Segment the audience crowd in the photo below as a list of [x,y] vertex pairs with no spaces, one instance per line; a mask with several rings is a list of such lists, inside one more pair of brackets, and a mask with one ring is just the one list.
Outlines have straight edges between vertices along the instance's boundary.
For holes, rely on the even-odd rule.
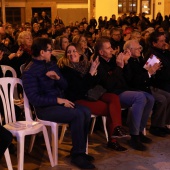
[[[88,23],[85,17],[81,21],[71,22],[67,27],[59,16],[57,15],[53,23],[44,10],[39,18],[38,13],[34,13],[30,23],[27,22],[14,27],[11,23],[3,24],[1,21],[0,30],[0,65],[7,65],[13,67],[17,74],[17,77],[23,80],[24,89],[30,102],[35,108],[36,114],[40,119],[57,122],[70,123],[73,147],[70,153],[72,163],[81,168],[90,169],[96,168],[92,163],[93,157],[85,153],[86,147],[87,137],[91,114],[98,116],[106,116],[106,123],[108,134],[108,139],[107,148],[118,151],[125,151],[128,149],[118,143],[117,138],[122,138],[130,136],[129,144],[134,150],[145,151],[149,145],[145,145],[153,142],[151,138],[145,136],[143,132],[146,126],[149,117],[151,117],[151,123],[149,131],[153,136],[166,137],[170,132],[169,126],[170,124],[170,16],[163,17],[159,12],[155,19],[150,20],[144,13],[138,15],[133,11],[129,15],[125,14],[117,18],[113,13],[110,19],[100,16],[97,21],[93,16]],[[102,86],[107,91],[95,101],[88,100],[87,95],[88,91],[97,86]],[[127,131],[122,125],[121,109],[128,109],[128,114],[126,124],[129,130]],[[11,141],[10,138],[6,145],[0,145],[1,157]],[[7,140],[0,136],[0,142]],[[158,59],[150,64],[149,60]],[[0,131],[7,133],[1,126]]]

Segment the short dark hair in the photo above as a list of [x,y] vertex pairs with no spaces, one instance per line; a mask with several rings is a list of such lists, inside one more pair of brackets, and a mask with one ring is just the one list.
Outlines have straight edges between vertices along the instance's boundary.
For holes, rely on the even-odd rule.
[[114,32],[119,31],[121,35],[122,31],[120,28],[114,27],[112,29],[111,27],[110,33],[111,37],[114,33]]
[[36,38],[35,38],[31,47],[32,53],[32,54],[34,57],[38,57],[40,55],[40,51],[43,50],[47,50],[47,46],[48,44],[51,45],[52,43],[51,39],[48,38],[38,37]]
[[106,42],[110,42],[110,41],[109,37],[105,36],[102,37],[98,39],[97,40],[95,46],[94,55],[96,58],[99,54],[99,50],[104,46],[102,45]]
[[166,33],[162,32],[155,31],[151,33],[149,37],[149,42],[151,46],[153,42],[157,43],[159,37],[163,35],[166,35],[164,34]]

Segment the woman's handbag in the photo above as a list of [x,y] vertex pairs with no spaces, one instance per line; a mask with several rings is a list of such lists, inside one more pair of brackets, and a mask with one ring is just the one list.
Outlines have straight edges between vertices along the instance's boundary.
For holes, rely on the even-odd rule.
[[99,85],[97,85],[93,88],[88,90],[87,95],[86,93],[86,98],[90,101],[95,101],[99,100],[99,98],[106,92],[106,88],[105,90],[102,86]]

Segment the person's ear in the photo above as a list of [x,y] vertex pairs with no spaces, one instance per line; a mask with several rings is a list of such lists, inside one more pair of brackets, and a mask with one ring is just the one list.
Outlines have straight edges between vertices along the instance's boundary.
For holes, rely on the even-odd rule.
[[103,50],[99,50],[99,53],[102,57],[103,53]]
[[43,50],[40,51],[40,56],[43,56],[45,51]]
[[152,44],[154,48],[155,47],[157,43],[153,42]]

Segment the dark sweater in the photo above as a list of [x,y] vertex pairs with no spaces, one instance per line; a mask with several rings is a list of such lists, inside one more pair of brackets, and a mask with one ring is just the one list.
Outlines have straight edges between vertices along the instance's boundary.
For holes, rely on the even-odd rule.
[[145,59],[144,61],[143,57],[136,58],[132,58],[132,57],[128,60],[128,64],[124,67],[125,78],[127,82],[129,87],[133,88],[135,90],[140,90],[145,91],[151,93],[150,86],[151,84],[150,79],[148,73],[149,72],[145,69],[143,67],[145,63]]
[[[33,59],[26,68],[24,72],[22,77],[24,89],[29,100],[31,104],[35,106],[36,107],[45,107],[57,105],[57,97],[61,97],[62,98],[64,97],[63,92],[67,87],[67,83],[65,79],[64,79],[57,66],[56,63],[52,62],[46,63],[45,61],[39,60],[35,60]],[[55,80],[50,78],[46,76],[46,73],[49,71],[55,71],[60,77],[60,79],[59,80]]]
[[160,70],[157,70],[156,74],[153,76],[152,80],[152,84],[154,87],[162,89],[166,91],[170,92],[170,51],[166,50],[162,50],[157,48],[151,47],[153,48],[150,48],[145,56],[147,57],[145,58],[148,58],[153,54],[159,58],[162,66]]
[[118,94],[129,89],[127,85],[126,81],[124,77],[124,73],[122,68],[116,65],[116,57],[112,57],[109,62],[108,62],[101,57],[99,57],[100,64],[98,68],[98,75],[100,78],[100,83],[108,92],[112,92]]
[[67,98],[73,101],[81,99],[85,99],[86,98],[86,94],[88,90],[92,88],[96,85],[97,85],[98,81],[98,77],[96,76],[92,76],[90,75],[92,74],[88,73],[83,76],[82,76],[80,72],[76,71],[76,70],[69,67],[64,67],[62,70],[62,72],[64,76],[67,80],[68,84],[68,88],[66,92]]

